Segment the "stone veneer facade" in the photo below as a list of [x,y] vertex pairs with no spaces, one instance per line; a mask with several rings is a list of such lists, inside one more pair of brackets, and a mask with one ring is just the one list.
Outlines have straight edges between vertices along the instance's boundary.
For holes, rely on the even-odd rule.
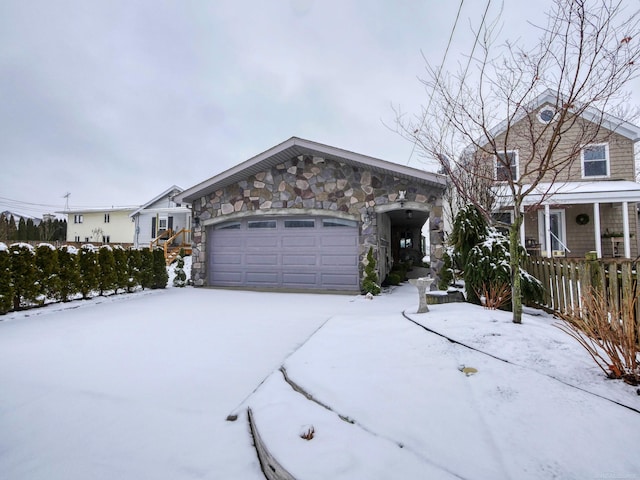
[[412,209],[431,212],[434,208],[440,211],[442,189],[396,177],[390,174],[373,172],[363,167],[315,156],[302,155],[250,176],[243,180],[220,189],[193,202],[193,215],[199,218],[199,226],[194,226],[192,280],[195,286],[207,285],[206,229],[210,225],[245,216],[264,215],[288,215],[303,214],[311,216],[321,215],[338,217],[358,221],[359,229],[360,279],[368,250],[371,245],[377,255],[378,243],[377,219],[364,223],[368,211],[391,210],[400,190],[406,191],[405,199]]

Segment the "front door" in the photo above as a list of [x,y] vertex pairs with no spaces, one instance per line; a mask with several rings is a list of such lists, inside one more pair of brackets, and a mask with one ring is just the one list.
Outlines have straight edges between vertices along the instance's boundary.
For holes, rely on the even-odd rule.
[[[553,256],[564,256],[568,250],[566,247],[566,235],[565,210],[550,210],[549,222],[550,238],[550,245]],[[546,242],[545,219],[545,214],[544,210],[539,210],[538,217],[539,242],[541,246],[541,256],[547,256],[548,248]]]

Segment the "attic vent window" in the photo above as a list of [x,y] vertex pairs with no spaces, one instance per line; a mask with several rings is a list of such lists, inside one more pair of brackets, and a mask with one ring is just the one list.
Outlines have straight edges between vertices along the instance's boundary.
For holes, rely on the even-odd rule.
[[546,107],[542,109],[541,109],[538,114],[538,119],[541,123],[545,124],[549,124],[552,120],[553,121],[556,116],[556,113],[552,108]]

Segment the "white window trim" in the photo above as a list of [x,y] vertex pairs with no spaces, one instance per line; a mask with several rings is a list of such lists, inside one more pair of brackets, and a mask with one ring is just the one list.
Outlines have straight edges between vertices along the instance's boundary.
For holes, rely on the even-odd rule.
[[[610,167],[611,165],[609,151],[609,143],[594,143],[582,146],[580,153],[581,161],[581,174],[583,179],[595,179],[610,178]],[[607,175],[589,176],[585,176],[585,168],[584,149],[588,147],[597,147],[600,146],[604,146],[605,148],[606,174]]]
[[[519,180],[520,173],[519,170],[519,152],[516,148],[516,150],[507,150],[503,152],[499,152],[508,155],[513,154],[515,158],[515,178],[512,179],[514,182]],[[507,180],[498,180],[497,176],[498,174],[498,161],[497,156],[494,156],[494,181],[501,183],[507,183]]]

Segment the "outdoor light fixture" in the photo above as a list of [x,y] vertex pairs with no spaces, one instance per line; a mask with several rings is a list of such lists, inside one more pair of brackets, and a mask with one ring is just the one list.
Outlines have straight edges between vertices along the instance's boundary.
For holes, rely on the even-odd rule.
[[193,222],[194,226],[198,227],[200,224],[200,218],[196,216],[197,217],[193,217]]
[[411,211],[413,210],[406,210],[406,218],[408,219],[412,219],[413,212]]
[[406,197],[406,190],[399,190],[398,192],[398,196],[397,200],[400,204],[402,208],[403,207],[406,200],[405,195]]

